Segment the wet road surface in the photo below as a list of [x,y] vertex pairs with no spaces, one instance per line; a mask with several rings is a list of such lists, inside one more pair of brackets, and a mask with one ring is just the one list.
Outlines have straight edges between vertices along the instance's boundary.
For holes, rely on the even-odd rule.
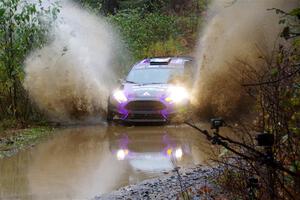
[[206,142],[205,138],[196,131],[189,127],[182,125],[178,126],[129,127],[115,126],[111,127],[105,126],[77,127],[59,129],[56,134],[47,140],[32,148],[21,152],[11,158],[0,159],[0,199],[89,199],[97,195],[107,193],[126,185],[136,183],[145,179],[159,176],[172,169],[176,166],[187,167],[191,167],[197,164],[205,164],[208,159],[210,150],[210,145]]

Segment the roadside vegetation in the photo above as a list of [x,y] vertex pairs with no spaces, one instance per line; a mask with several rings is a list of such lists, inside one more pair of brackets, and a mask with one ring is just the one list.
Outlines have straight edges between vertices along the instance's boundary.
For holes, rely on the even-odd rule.
[[45,119],[28,97],[28,95],[23,86],[24,74],[24,61],[27,55],[34,49],[42,47],[48,41],[49,28],[59,12],[59,5],[53,4],[46,8],[42,8],[42,0],[35,3],[30,3],[20,0],[4,0],[0,2],[0,157],[11,155],[19,149],[32,145],[48,131],[47,124],[42,123]]
[[32,147],[43,139],[47,138],[47,137],[51,136],[54,129],[46,126],[37,126],[35,125],[34,127],[28,126],[27,128],[23,129],[9,129],[4,131],[2,130],[0,134],[0,158],[12,156],[20,150]]
[[[250,64],[247,68],[247,78],[245,77],[243,84],[248,93],[256,101],[255,108],[256,117],[253,123],[241,122],[238,127],[231,128],[242,142],[238,143],[219,137],[217,138],[226,143],[223,145],[223,153],[221,157],[221,161],[226,168],[225,173],[221,175],[220,181],[223,185],[223,187],[231,191],[232,198],[249,199],[298,199],[300,194],[300,95],[300,89],[299,85],[300,77],[300,33],[299,29],[300,25],[300,9],[296,8],[288,11],[284,11],[279,9],[271,9],[281,17],[279,23],[284,26],[283,30],[281,34],[282,42],[277,42],[271,60],[261,55],[265,65],[262,73],[257,73]],[[239,153],[238,154],[226,148],[227,144]]]
[[33,49],[42,47],[47,42],[47,38],[49,27],[59,11],[57,5],[50,6],[42,9],[42,1],[37,4],[29,3],[19,0],[10,1],[5,0],[0,2],[0,82],[0,108],[1,110],[0,119],[24,120],[23,121],[39,119],[40,115],[36,112],[35,108],[30,101],[27,94],[22,85],[24,78],[24,61],[26,57]]
[[133,58],[134,61],[148,57],[162,56],[179,55],[187,55],[192,53],[196,44],[196,40],[198,39],[198,31],[205,18],[206,10],[209,4],[210,0],[186,0],[182,1],[174,0],[143,0],[139,1],[131,0],[115,0],[111,1],[107,0],[94,1],[90,0],[75,0],[78,2],[84,7],[99,15],[105,15],[112,24],[118,29],[120,34]]
[[194,48],[196,43],[198,26],[201,21],[197,13],[193,13],[186,16],[180,16],[173,14],[164,14],[159,11],[151,12],[144,11],[140,8],[136,8],[130,9],[121,10],[114,15],[109,16],[110,20],[118,27],[120,32],[130,51],[133,55],[134,59],[141,59],[147,57],[190,54]]

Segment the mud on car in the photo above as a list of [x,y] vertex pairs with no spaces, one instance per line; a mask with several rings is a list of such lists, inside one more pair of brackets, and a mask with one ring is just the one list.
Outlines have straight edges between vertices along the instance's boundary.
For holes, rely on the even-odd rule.
[[109,97],[108,101],[107,118],[108,122],[114,121],[135,122],[172,122],[173,120],[182,121],[189,115],[190,101],[190,92],[195,79],[196,69],[193,59],[189,57],[168,57],[166,58],[153,58],[145,59],[135,64],[130,71],[126,79],[122,80],[119,88],[113,91]]

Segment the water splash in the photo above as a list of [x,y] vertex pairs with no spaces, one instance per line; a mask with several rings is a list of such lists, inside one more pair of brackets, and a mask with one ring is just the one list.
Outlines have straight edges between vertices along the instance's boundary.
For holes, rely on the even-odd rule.
[[40,109],[46,112],[52,119],[59,120],[81,119],[96,114],[103,113],[106,108],[107,98],[110,89],[116,78],[117,62],[122,47],[121,43],[112,26],[107,23],[103,18],[93,15],[88,12],[69,2],[63,2],[57,24],[52,31],[53,38],[51,43],[41,49],[35,51],[26,59],[25,66],[26,75],[24,84],[29,93],[30,97],[36,102]]
[[269,11],[270,8],[279,8],[288,11],[294,7],[297,1],[291,0],[267,0],[263,1],[259,0],[245,0],[241,1],[215,0],[211,5],[208,14],[208,22],[204,30],[200,36],[196,56],[199,68],[199,77],[197,82],[196,93],[197,104],[199,108],[200,115],[206,118],[214,116],[233,117],[238,117],[247,112],[251,109],[252,101],[246,93],[245,88],[241,86],[241,82],[247,75],[247,71],[249,67],[258,72],[265,66],[265,60],[271,58],[275,44],[279,39],[279,34],[282,27],[278,24],[279,16],[273,11]]

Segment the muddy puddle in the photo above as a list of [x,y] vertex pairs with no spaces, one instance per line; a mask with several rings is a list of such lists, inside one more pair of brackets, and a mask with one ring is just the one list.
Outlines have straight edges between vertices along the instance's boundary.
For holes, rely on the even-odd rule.
[[53,137],[28,150],[23,151],[12,157],[0,160],[0,199],[89,199],[97,195],[107,193],[126,185],[135,183],[150,178],[160,176],[171,170],[176,166],[187,167],[199,164],[205,164],[208,158],[210,146],[198,132],[186,126],[128,127],[117,126],[113,127],[103,126],[93,126],[91,127],[76,127],[60,129]]

